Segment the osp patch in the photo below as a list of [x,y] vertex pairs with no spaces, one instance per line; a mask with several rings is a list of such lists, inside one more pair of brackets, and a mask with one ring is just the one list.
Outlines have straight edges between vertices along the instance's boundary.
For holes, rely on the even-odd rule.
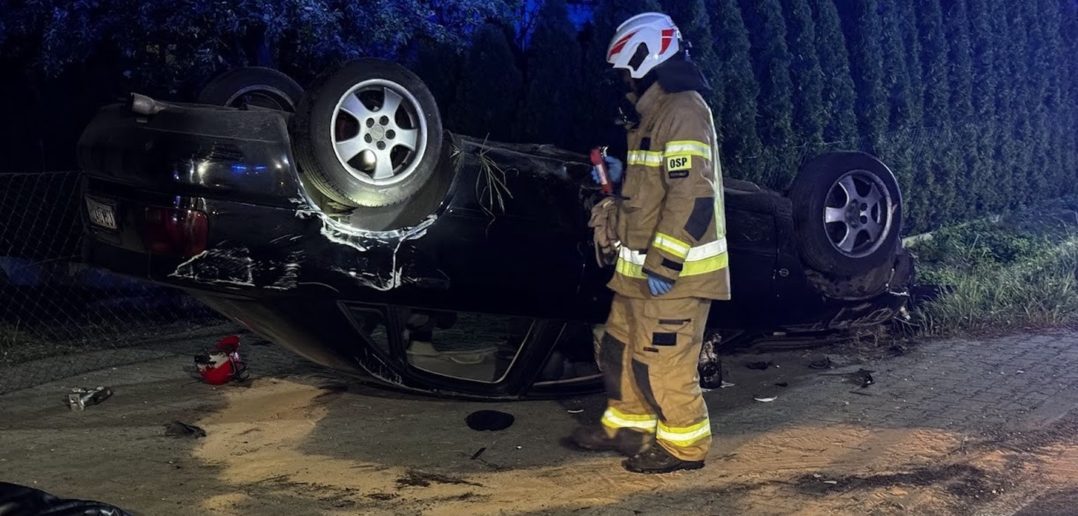
[[692,166],[691,161],[691,155],[685,154],[667,156],[666,161],[666,168],[668,172],[671,172],[691,169]]

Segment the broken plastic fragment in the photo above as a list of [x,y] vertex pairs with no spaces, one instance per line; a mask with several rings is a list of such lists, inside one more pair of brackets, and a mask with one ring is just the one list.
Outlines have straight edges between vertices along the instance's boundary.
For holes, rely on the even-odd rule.
[[777,395],[772,397],[754,397],[755,401],[767,403],[775,401],[777,399]]
[[109,387],[101,386],[94,388],[74,388],[71,393],[67,396],[67,403],[70,409],[74,411],[82,411],[88,406],[98,404],[112,396],[113,393]]
[[854,378],[860,380],[860,387],[865,388],[875,383],[873,378],[871,374],[873,371],[863,369],[859,369],[855,374],[854,372]]

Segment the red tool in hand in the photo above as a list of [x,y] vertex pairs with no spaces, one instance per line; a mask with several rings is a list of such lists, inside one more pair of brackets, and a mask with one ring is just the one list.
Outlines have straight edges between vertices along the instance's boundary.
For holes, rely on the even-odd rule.
[[613,194],[613,186],[609,178],[607,166],[605,159],[607,152],[607,146],[593,148],[590,153],[590,160],[598,172],[601,189],[604,194],[609,195]]

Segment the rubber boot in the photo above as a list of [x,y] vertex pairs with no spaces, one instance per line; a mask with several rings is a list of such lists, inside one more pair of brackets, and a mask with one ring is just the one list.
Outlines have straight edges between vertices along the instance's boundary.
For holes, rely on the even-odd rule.
[[655,474],[672,472],[680,470],[692,470],[704,468],[704,461],[685,461],[674,456],[661,446],[653,446],[624,461],[623,466],[630,472]]
[[570,440],[576,447],[588,451],[616,451],[627,457],[632,457],[644,451],[653,442],[653,436],[644,432],[624,428],[617,431],[614,437],[610,437],[602,425],[579,426],[571,435]]

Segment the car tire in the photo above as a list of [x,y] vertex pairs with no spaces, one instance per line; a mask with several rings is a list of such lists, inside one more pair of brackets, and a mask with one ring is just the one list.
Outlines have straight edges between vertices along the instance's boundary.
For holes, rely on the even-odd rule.
[[303,88],[286,74],[270,68],[260,67],[243,67],[226,72],[213,79],[202,89],[197,98],[199,103],[241,108],[251,106],[293,112],[303,95]]
[[437,103],[427,87],[415,74],[395,63],[376,59],[361,59],[334,72],[321,75],[300,102],[293,120],[293,144],[299,169],[309,183],[334,202],[351,207],[379,208],[404,203],[423,190],[436,174],[450,172],[439,165],[442,158],[443,132]]
[[790,191],[797,242],[802,259],[812,269],[833,276],[850,277],[868,273],[893,260],[901,230],[902,202],[898,183],[890,169],[873,156],[858,152],[834,152],[821,155],[805,164],[792,184]]

